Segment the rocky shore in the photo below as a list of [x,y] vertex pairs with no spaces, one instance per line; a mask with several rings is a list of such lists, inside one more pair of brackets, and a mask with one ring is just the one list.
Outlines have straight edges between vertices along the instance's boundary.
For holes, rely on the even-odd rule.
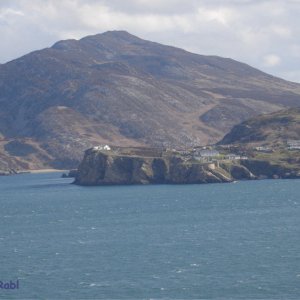
[[107,152],[90,149],[85,152],[84,158],[79,167],[75,179],[75,184],[84,185],[106,185],[129,184],[186,184],[230,182],[239,179],[255,179],[256,177],[244,166],[240,164],[226,164],[208,163],[204,164],[185,162],[182,157],[171,155],[162,155],[158,157],[130,155],[118,155]]

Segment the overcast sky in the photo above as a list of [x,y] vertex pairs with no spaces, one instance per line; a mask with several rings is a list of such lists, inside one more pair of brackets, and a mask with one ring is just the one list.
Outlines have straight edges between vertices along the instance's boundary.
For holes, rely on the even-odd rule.
[[290,80],[300,82],[300,0],[200,0],[50,0],[0,0],[0,35],[1,39],[0,54],[0,63],[4,63],[32,51],[50,46],[58,40],[72,38],[80,38],[84,36],[103,32],[110,30],[125,30],[140,37],[165,44],[177,46],[199,54],[218,55],[242,61],[269,73]]

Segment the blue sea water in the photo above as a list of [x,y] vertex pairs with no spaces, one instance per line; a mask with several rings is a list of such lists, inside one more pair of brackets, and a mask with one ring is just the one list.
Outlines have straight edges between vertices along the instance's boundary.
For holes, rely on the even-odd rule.
[[300,180],[271,180],[239,182],[235,184],[124,186],[90,187],[81,187],[69,184],[73,179],[62,179],[58,173],[46,174],[26,174],[0,178],[0,282],[19,280],[19,290],[0,290],[0,299],[300,299]]

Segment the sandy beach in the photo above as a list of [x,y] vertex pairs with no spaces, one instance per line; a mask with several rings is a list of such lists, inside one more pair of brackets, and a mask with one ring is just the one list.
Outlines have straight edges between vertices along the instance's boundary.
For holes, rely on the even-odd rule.
[[29,173],[45,173],[60,172],[68,172],[68,170],[52,169],[39,169],[35,170],[28,170]]

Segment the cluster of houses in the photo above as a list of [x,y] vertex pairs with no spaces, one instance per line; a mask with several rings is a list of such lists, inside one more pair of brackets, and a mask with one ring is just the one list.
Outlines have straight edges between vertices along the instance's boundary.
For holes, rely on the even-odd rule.
[[111,149],[112,148],[108,145],[101,145],[99,146],[95,146],[91,149],[98,151],[110,151]]
[[205,147],[201,148],[195,148],[191,150],[177,150],[176,152],[188,159],[191,159],[196,160],[200,162],[209,162],[221,160],[246,160],[249,158],[247,157],[232,153],[226,154],[221,154],[218,150],[214,149],[209,149]]
[[288,149],[291,150],[300,150],[300,140],[288,140],[287,143]]
[[255,147],[254,149],[259,152],[270,153],[274,151],[269,147],[265,146],[257,146],[259,147]]
[[[289,150],[300,150],[300,140],[287,140],[286,144],[286,148]],[[272,147],[264,146],[258,146],[253,149],[259,152],[270,153],[274,152],[274,149],[270,148]]]
[[[183,159],[187,161],[192,160],[202,162],[210,162],[226,160],[232,160],[230,161],[239,160],[247,160],[248,157],[232,153],[226,154],[221,154],[218,150],[207,147],[202,147],[190,149],[163,149],[165,150],[159,149],[154,149],[158,151],[152,150],[155,148],[146,148],[132,147],[128,147],[129,150],[126,152],[127,147],[112,147],[108,145],[101,145],[95,146],[92,149],[96,151],[112,151],[115,153],[121,153],[125,155],[128,154],[136,154],[148,156],[162,156],[164,152],[166,154],[180,155]],[[159,151],[161,153],[155,153]],[[152,152],[149,154],[148,152]]]

